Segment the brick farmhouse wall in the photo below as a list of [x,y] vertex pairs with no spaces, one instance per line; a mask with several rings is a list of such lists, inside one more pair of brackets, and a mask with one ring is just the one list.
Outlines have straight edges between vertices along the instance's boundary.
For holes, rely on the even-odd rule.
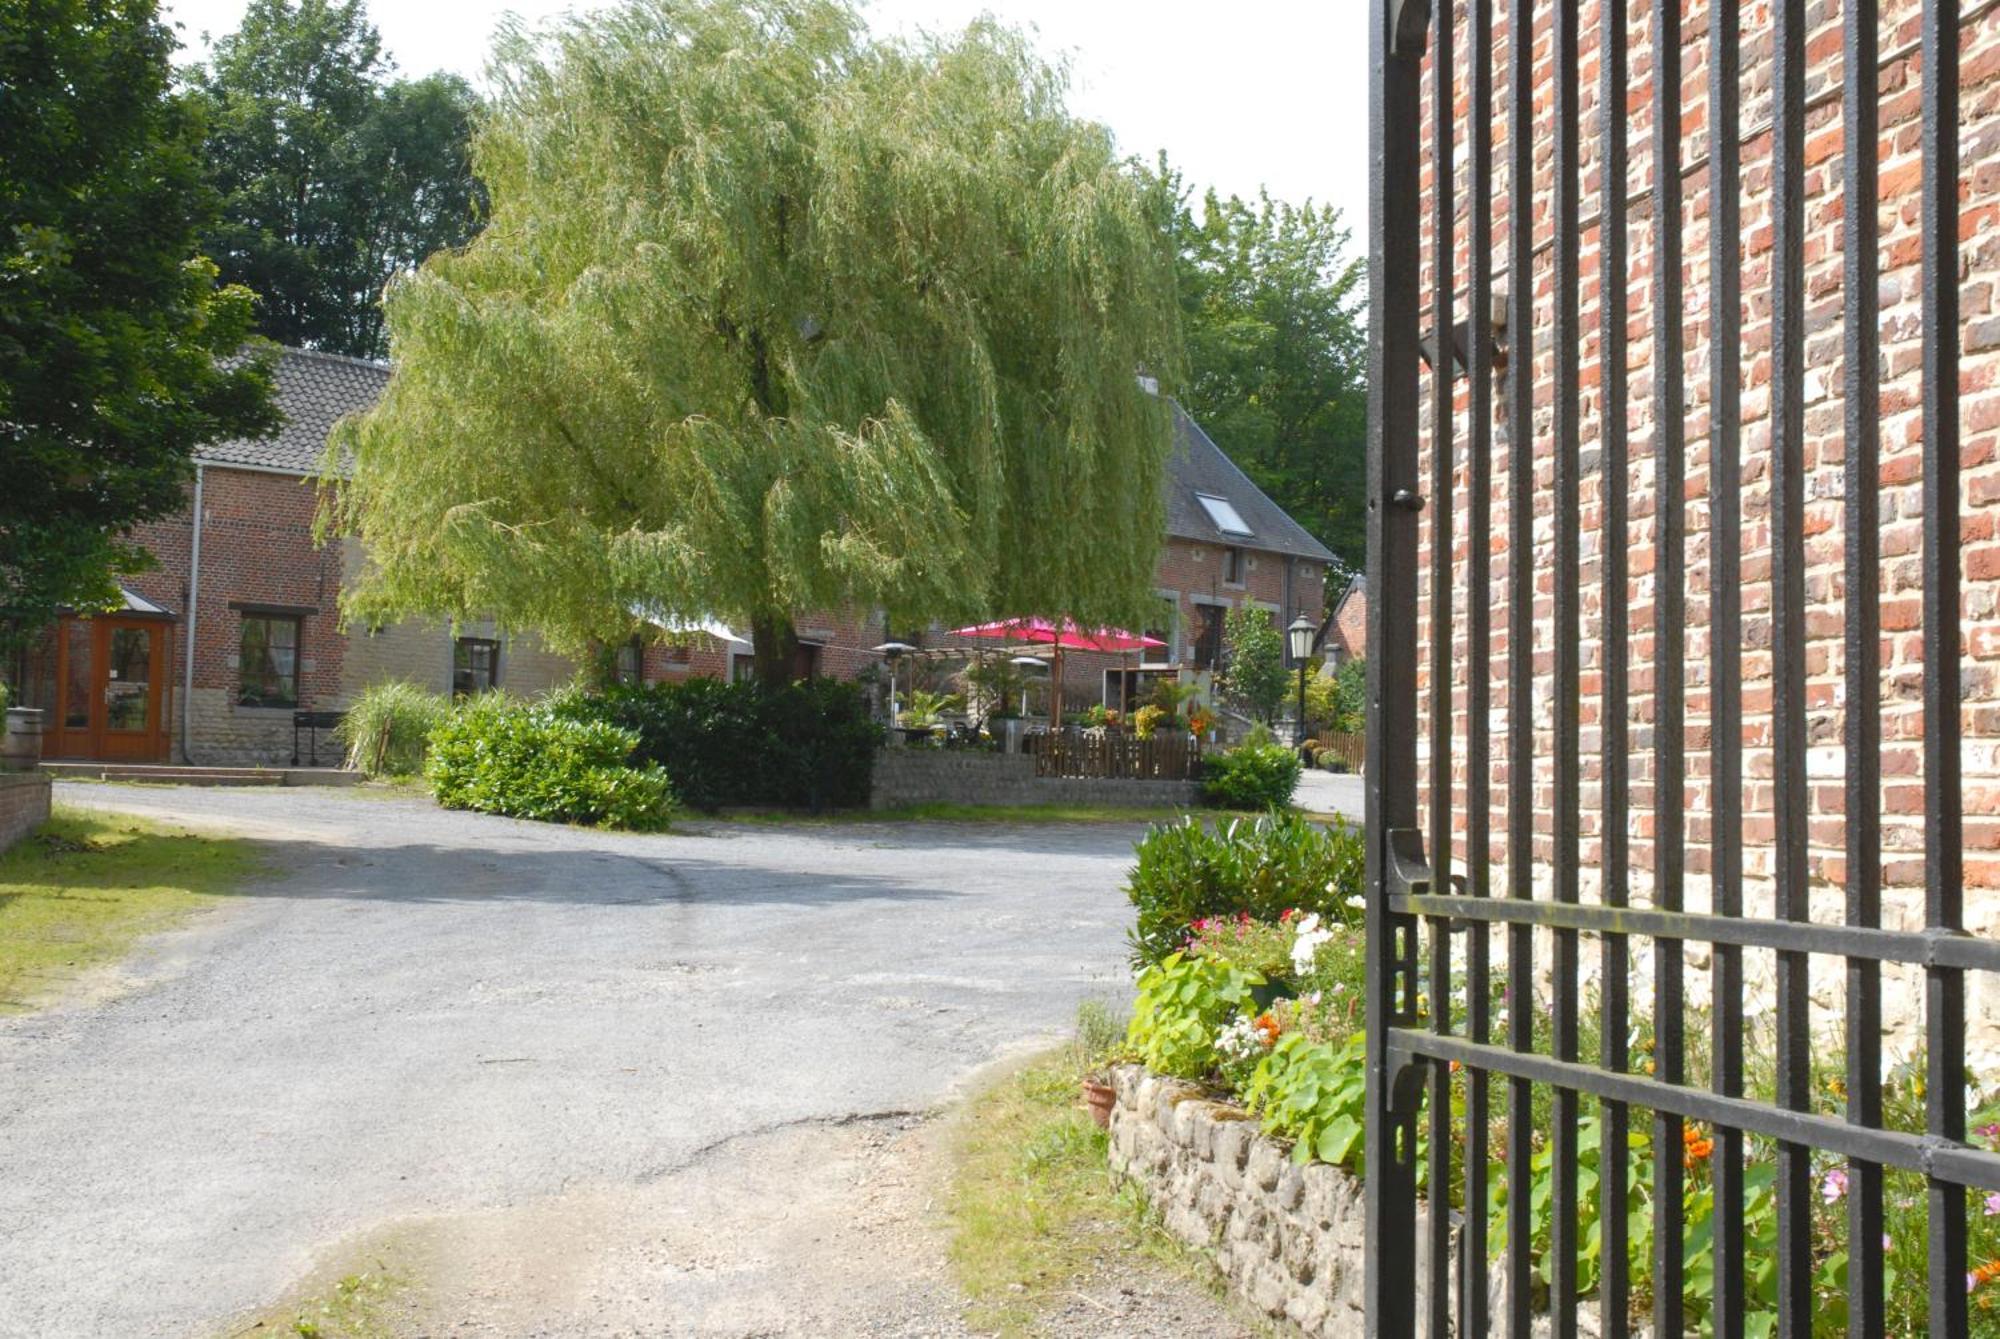
[[[1770,460],[1772,227],[1772,8],[1682,0],[1681,217],[1655,218],[1649,4],[1630,7],[1628,103],[1617,112],[1629,146],[1628,223],[1629,264],[1616,281],[1628,308],[1629,477],[1608,480],[1601,470],[1600,215],[1605,189],[1597,89],[1602,6],[1585,0],[1581,9],[1582,758],[1584,897],[1593,899],[1602,839],[1602,676],[1606,655],[1628,658],[1633,902],[1651,902],[1655,805],[1679,805],[1687,812],[1689,909],[1710,906],[1711,778],[1708,626],[1713,546],[1737,543],[1741,553],[1745,899],[1750,914],[1769,913],[1773,862]],[[1493,268],[1497,292],[1522,283],[1533,289],[1533,497],[1510,496],[1507,377],[1494,377],[1490,589],[1469,589],[1469,381],[1455,382],[1452,534],[1440,543],[1428,511],[1423,527],[1418,702],[1429,703],[1429,568],[1442,561],[1452,568],[1454,869],[1484,869],[1494,890],[1504,890],[1509,825],[1534,824],[1535,880],[1545,892],[1552,849],[1553,388],[1552,327],[1553,53],[1548,6],[1536,7],[1534,273],[1505,274],[1516,205],[1508,196],[1509,42],[1503,6],[1495,6]],[[1881,256],[1880,648],[1885,925],[1921,926],[1923,814],[1919,537],[1921,532],[1919,101],[1922,85],[1915,0],[1884,0],[1879,144]],[[2000,935],[2000,342],[2000,12],[1981,5],[1962,29],[1960,222],[1964,775],[1967,925],[1975,934]],[[1811,869],[1815,919],[1839,921],[1846,878],[1843,811],[1843,482],[1841,6],[1816,0],[1808,9],[1805,153],[1807,664]],[[1721,12],[1742,30],[1742,527],[1721,537],[1710,528],[1710,498],[1740,481],[1711,478],[1710,146],[1707,93],[1709,24]],[[1657,460],[1654,370],[1667,356],[1683,360],[1687,476],[1665,482],[1686,498],[1686,785],[1678,797],[1654,793]],[[1466,609],[1492,610],[1490,693],[1492,823],[1489,849],[1468,851],[1465,836],[1468,659]],[[1468,316],[1471,36],[1462,7],[1455,43],[1455,320]],[[1526,556],[1536,565],[1532,704],[1510,703],[1507,680],[1509,567]],[[1654,342],[1653,266],[1663,225],[1683,238],[1684,348],[1663,350]],[[1433,292],[1434,45],[1423,89],[1423,292]],[[1535,731],[1531,811],[1508,812],[1506,754],[1510,730]],[[1966,1008],[1991,1056],[2000,1055],[2000,985],[1973,973]],[[1884,983],[1890,1017],[1920,1018],[1920,981],[1904,971]],[[1421,477],[1430,491],[1435,433],[1430,373],[1424,374]],[[1629,534],[1603,533],[1603,501],[1612,488],[1629,498]],[[1838,999],[1840,963],[1814,963],[1815,1001],[1830,1011]],[[1510,513],[1532,507],[1533,555],[1508,552]],[[1626,588],[1606,589],[1601,559],[1613,544],[1630,554]],[[1628,609],[1628,642],[1603,645],[1603,613],[1611,601]],[[1770,954],[1746,955],[1756,991],[1771,979]],[[1425,724],[1419,766],[1430,772],[1430,727]]]

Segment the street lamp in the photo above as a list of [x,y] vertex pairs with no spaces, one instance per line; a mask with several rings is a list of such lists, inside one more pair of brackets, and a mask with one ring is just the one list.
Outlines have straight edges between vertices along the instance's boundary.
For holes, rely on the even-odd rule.
[[1294,748],[1303,746],[1305,735],[1305,713],[1306,665],[1312,651],[1316,628],[1302,612],[1288,628],[1289,652],[1298,665],[1298,696]]

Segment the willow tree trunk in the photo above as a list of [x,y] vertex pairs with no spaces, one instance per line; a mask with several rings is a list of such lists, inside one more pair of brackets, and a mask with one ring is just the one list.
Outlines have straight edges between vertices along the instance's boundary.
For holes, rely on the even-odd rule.
[[795,679],[799,643],[793,621],[787,616],[761,616],[751,620],[755,677],[760,683],[769,688],[782,687]]

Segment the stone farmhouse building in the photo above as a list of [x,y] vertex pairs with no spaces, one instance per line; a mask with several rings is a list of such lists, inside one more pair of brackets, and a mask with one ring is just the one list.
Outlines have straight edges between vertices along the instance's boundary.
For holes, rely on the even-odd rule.
[[[370,407],[389,379],[387,364],[287,349],[276,366],[278,402],[287,422],[273,438],[215,444],[199,455],[186,513],[136,529],[159,565],[124,580],[124,608],[109,614],[66,618],[7,671],[22,705],[44,709],[44,758],[206,765],[283,765],[294,758],[295,712],[339,712],[370,684],[402,679],[454,696],[496,689],[531,697],[570,681],[579,667],[527,633],[484,622],[407,621],[381,627],[342,626],[338,599],[363,562],[358,542],[317,545],[313,533],[320,460],[329,432],[341,417]],[[1252,602],[1282,624],[1303,613],[1318,624],[1331,554],[1251,483],[1176,405],[1175,445],[1168,483],[1168,535],[1157,569],[1162,618],[1152,630],[1168,647],[1145,658],[1144,672],[1207,675],[1220,658],[1222,617],[1230,606]],[[620,677],[643,682],[748,673],[748,635],[713,620],[694,628],[666,629],[617,650]],[[882,663],[874,648],[890,638],[880,610],[801,614],[798,675],[855,679]],[[1116,702],[1140,668],[1132,657],[1065,656],[1066,703]],[[896,637],[939,646],[943,637],[897,628]],[[319,762],[334,761],[339,749],[321,741]]]

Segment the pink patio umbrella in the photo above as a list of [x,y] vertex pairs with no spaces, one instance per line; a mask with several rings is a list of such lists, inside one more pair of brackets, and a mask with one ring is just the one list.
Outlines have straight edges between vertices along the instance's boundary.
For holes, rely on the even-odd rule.
[[1066,617],[1059,624],[1045,617],[1015,617],[952,630],[947,635],[1049,645],[1054,649],[1051,671],[1051,729],[1060,729],[1062,689],[1061,653],[1065,648],[1105,653],[1128,653],[1167,645],[1164,641],[1138,633],[1110,627],[1085,628]]

